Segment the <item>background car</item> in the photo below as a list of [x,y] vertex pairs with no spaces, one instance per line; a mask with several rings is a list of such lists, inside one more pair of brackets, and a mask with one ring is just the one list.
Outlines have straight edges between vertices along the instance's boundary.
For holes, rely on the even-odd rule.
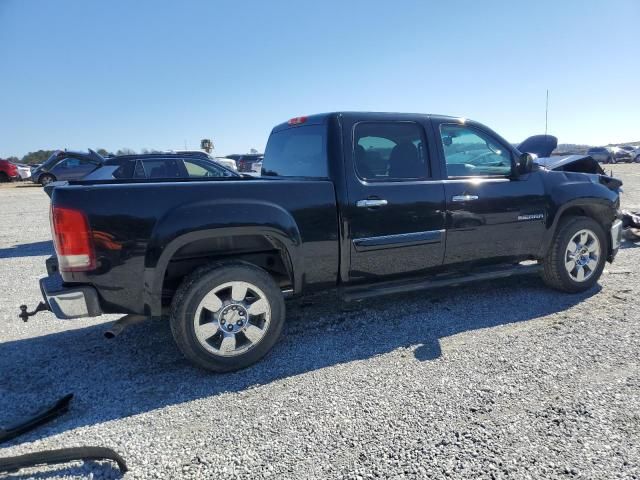
[[251,174],[260,176],[261,175],[263,162],[262,159],[257,162],[253,163],[252,168],[252,170]]
[[624,145],[619,147],[621,149],[628,153],[630,158],[629,157],[629,162],[640,162],[640,146]]
[[46,162],[31,171],[31,180],[44,186],[54,181],[73,180],[77,180],[81,179],[102,165],[105,159],[94,151],[89,148],[88,152],[83,152],[60,150],[53,153]]
[[18,169],[19,176],[21,180],[26,180],[30,178],[31,176],[31,166],[23,164],[15,163],[15,164]]
[[230,158],[222,157],[215,157],[215,161],[228,168],[234,171],[238,171],[236,161]]
[[14,164],[8,160],[0,159],[0,182],[7,182],[19,179],[20,177],[18,167]]
[[231,154],[225,156],[236,161],[238,172],[252,173],[253,169],[253,164],[257,162],[261,162],[264,158],[264,154]]
[[605,147],[592,147],[586,153],[597,161],[603,163],[616,163],[613,153]]
[[117,156],[106,159],[101,167],[86,176],[83,180],[143,179],[201,178],[216,177],[240,177],[236,172],[212,160],[208,156],[190,152],[181,153],[161,153]]
[[624,162],[629,163],[633,161],[631,154],[625,149],[621,147],[614,146],[609,148],[610,149],[614,157],[616,163]]

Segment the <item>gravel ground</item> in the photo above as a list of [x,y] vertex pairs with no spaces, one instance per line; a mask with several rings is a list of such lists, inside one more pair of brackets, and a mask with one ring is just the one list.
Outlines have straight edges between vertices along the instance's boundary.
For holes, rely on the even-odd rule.
[[[70,412],[56,421],[6,445],[0,456],[14,455],[43,449],[85,445],[109,446],[122,453],[131,468],[125,478],[603,478],[640,478],[640,310],[632,301],[640,292],[640,245],[626,243],[613,265],[608,265],[598,288],[581,295],[565,295],[546,289],[538,279],[511,280],[376,300],[342,307],[330,296],[321,296],[289,303],[289,318],[282,340],[264,361],[245,371],[221,376],[193,369],[174,346],[167,322],[148,322],[131,327],[115,340],[107,341],[101,335],[113,316],[95,320],[59,321],[46,311],[24,325],[16,316],[20,302],[34,306],[39,297],[37,280],[44,272],[44,260],[52,249],[47,218],[48,199],[38,187],[0,188],[0,220],[0,421],[22,415],[70,391],[76,395]],[[54,467],[24,470],[8,478],[119,478],[118,470],[108,462],[80,462]],[[640,207],[640,164],[613,166],[625,182],[624,207]]]

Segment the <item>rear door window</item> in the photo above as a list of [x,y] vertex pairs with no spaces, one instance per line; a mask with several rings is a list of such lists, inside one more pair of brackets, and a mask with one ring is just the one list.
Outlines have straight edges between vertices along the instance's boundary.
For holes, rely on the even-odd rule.
[[363,122],[357,124],[354,129],[354,162],[357,174],[362,179],[368,181],[387,181],[423,179],[429,177],[428,159],[426,152],[426,144],[421,126],[414,122]]
[[326,137],[326,127],[322,125],[309,125],[289,128],[272,133],[268,141],[264,156],[262,174],[268,176],[299,177],[307,177],[324,178],[328,177]]
[[170,158],[172,159],[154,159],[142,160],[142,161],[147,178],[152,179],[175,178],[179,178],[184,176],[180,167],[179,163],[182,160]]

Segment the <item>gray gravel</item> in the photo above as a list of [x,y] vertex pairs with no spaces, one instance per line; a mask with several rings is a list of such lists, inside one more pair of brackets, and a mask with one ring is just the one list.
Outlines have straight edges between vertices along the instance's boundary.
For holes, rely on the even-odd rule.
[[[117,317],[63,322],[44,312],[25,325],[16,316],[20,302],[34,305],[38,299],[37,278],[44,274],[44,260],[51,248],[47,216],[48,200],[40,188],[2,187],[0,191],[0,422],[28,412],[70,391],[77,395],[70,412],[53,423],[8,444],[0,456],[78,445],[110,446],[124,455],[131,469],[126,478],[640,478],[640,311],[632,299],[640,294],[640,245],[626,244],[615,263],[608,266],[598,288],[585,294],[567,295],[548,290],[536,279],[498,282],[371,301],[343,307],[328,295],[289,303],[289,319],[282,340],[264,361],[245,371],[220,376],[195,369],[176,350],[167,323],[149,322],[134,326],[112,342],[101,337],[106,325]],[[111,463],[81,462],[55,467],[26,470],[8,478],[119,478]],[[613,166],[626,183],[625,207],[640,207],[640,165]]]

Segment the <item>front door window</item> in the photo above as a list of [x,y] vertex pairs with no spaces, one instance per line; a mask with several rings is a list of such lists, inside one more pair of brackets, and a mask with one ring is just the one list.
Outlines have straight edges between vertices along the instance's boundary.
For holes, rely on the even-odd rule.
[[511,152],[486,134],[470,127],[461,125],[441,124],[440,131],[448,177],[484,177],[507,176],[511,174],[512,168]]

